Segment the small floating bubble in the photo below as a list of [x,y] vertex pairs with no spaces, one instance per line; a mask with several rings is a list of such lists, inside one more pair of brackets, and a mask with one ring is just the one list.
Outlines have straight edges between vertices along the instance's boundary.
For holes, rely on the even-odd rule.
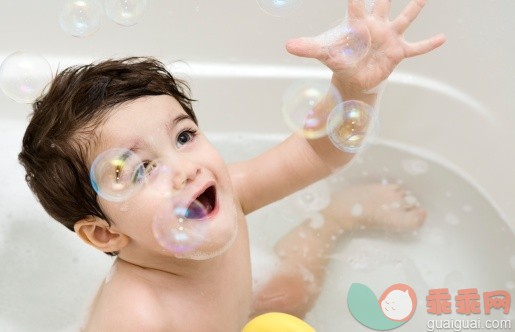
[[20,103],[33,103],[43,92],[45,88],[52,79],[52,73],[50,65],[45,58],[39,55],[19,51],[12,54],[5,58],[0,67],[0,88],[8,97]]
[[147,0],[108,0],[104,2],[104,6],[106,14],[111,20],[120,25],[125,26],[132,26],[138,23],[143,16],[145,12],[147,5]]
[[303,0],[257,0],[259,7],[265,12],[270,15],[278,17],[283,17],[289,15],[299,8],[302,4]]
[[99,29],[101,21],[101,16],[103,12],[101,4],[99,0],[63,0],[61,11],[59,17],[59,22],[62,29],[67,33],[75,37],[86,37],[92,35]]

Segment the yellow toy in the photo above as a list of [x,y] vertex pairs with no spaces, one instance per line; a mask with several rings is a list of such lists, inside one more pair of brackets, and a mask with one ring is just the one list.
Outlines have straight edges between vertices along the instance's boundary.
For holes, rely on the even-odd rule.
[[294,316],[288,314],[275,312],[271,312],[258,316],[254,318],[246,324],[242,331],[243,332],[317,332],[313,328],[302,320]]

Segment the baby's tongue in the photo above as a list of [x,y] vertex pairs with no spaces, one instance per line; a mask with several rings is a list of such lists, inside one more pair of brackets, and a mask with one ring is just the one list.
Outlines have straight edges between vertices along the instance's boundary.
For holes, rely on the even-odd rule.
[[195,200],[189,205],[186,214],[186,218],[191,219],[200,219],[204,218],[212,211],[213,207],[209,199],[206,195],[202,194]]

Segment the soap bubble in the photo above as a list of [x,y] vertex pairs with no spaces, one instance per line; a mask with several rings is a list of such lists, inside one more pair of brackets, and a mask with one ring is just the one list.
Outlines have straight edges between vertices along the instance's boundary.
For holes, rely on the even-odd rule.
[[156,214],[153,221],[153,232],[154,236],[160,245],[166,250],[176,255],[177,257],[186,258],[194,254],[195,250],[206,241],[209,228],[210,221],[205,219],[209,213],[208,209],[199,200],[195,200],[189,204],[182,204],[173,199],[169,199],[164,202]]
[[238,215],[232,200],[219,199],[215,187],[209,187],[197,197],[191,198],[188,186],[182,191],[177,193],[172,197],[162,199],[156,210],[153,221],[152,228],[155,239],[165,251],[172,253],[175,257],[196,260],[204,260],[217,256],[224,252],[233,244],[237,234],[238,224]]
[[314,109],[327,95],[331,104],[337,105],[341,103],[341,98],[336,88],[330,85],[328,90],[326,85],[316,82],[299,82],[289,87],[283,97],[282,111],[285,122],[292,131],[301,133],[306,137],[310,139],[319,138],[326,135],[326,130],[327,118],[329,113]]
[[302,5],[302,0],[257,0],[258,4],[263,11],[270,15],[278,17],[283,17],[289,15],[296,10]]
[[116,148],[107,150],[97,156],[91,167],[90,174],[90,178],[92,186],[99,196],[109,201],[120,202],[128,199],[140,188],[144,181],[146,173],[144,165],[140,158],[133,152],[124,148]]
[[137,24],[142,17],[146,9],[147,4],[147,0],[108,0],[104,3],[106,15],[113,21],[123,26],[131,26]]
[[329,205],[331,201],[331,196],[330,189],[328,185],[325,181],[319,181],[299,191],[295,195],[295,205],[304,211],[311,212],[321,211]]
[[331,32],[336,35],[332,37],[333,41],[328,48],[329,55],[334,61],[343,62],[349,65],[354,65],[367,55],[371,46],[371,38],[370,33],[366,25],[362,22],[358,20],[353,20],[349,22],[346,22],[335,29]]
[[356,153],[360,151],[366,146],[366,142],[370,140],[377,126],[376,124],[374,110],[367,104],[363,102],[355,100],[351,100],[343,103],[340,107],[336,107],[330,114],[327,123],[327,134],[336,148],[349,153]]
[[0,67],[0,87],[5,94],[10,98],[20,103],[31,103],[43,93],[43,91],[52,78],[52,73],[51,68],[46,59],[41,56],[34,54],[22,52],[15,52],[7,57],[2,63]]
[[65,0],[62,6],[59,18],[60,25],[63,30],[73,36],[78,37],[86,37],[91,35],[99,29],[101,21],[101,16],[103,12],[101,4],[99,0]]

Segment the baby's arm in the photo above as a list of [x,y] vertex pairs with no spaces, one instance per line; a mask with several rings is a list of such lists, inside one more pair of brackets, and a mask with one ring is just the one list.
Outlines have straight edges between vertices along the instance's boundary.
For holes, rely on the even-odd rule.
[[[288,41],[286,48],[293,55],[317,59],[327,66],[333,72],[331,83],[339,92],[343,100],[360,100],[374,107],[376,100],[376,92],[370,91],[387,78],[403,59],[427,53],[443,44],[446,38],[441,34],[415,43],[406,42],[402,36],[411,23],[418,15],[425,4],[425,0],[412,0],[395,20],[389,21],[390,0],[376,0],[373,11],[369,14],[365,7],[365,0],[348,0],[348,22],[357,22],[367,27],[370,33],[371,43],[370,51],[356,63],[348,65],[342,57],[329,57],[329,46],[345,42],[345,35],[337,36],[338,27],[316,37],[300,38]],[[334,170],[345,165],[353,158],[354,154],[344,152],[334,147],[327,135],[321,138],[308,140],[299,133],[294,133],[282,143],[261,155],[248,161],[231,165],[231,175],[244,212],[248,213],[288,195],[328,175]],[[316,112],[328,113],[336,106],[333,98],[329,96],[316,107]]]

